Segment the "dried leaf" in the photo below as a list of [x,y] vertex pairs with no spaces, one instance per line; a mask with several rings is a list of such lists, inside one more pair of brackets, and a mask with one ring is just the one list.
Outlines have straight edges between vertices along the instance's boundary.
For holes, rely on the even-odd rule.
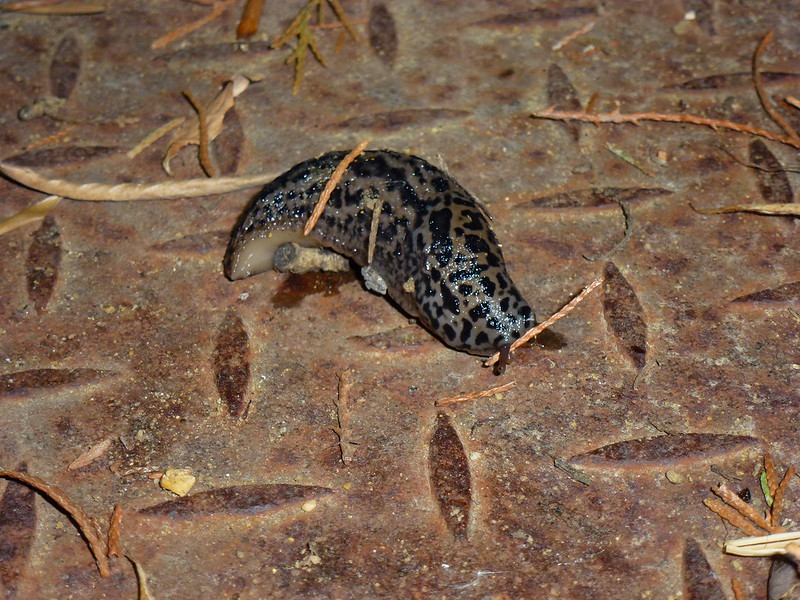
[[[31,548],[35,537],[37,518],[34,490],[28,486],[9,481],[0,500],[0,582],[8,598],[16,597],[17,586],[28,565]],[[25,472],[27,466],[23,463],[18,466],[17,471]]]
[[0,397],[17,396],[41,389],[50,390],[58,389],[67,386],[77,386],[91,384],[103,379],[114,376],[116,372],[112,371],[82,368],[73,369],[36,369],[9,373],[0,375]]
[[50,78],[50,91],[57,98],[66,99],[70,96],[74,89],[79,77],[81,65],[81,49],[76,38],[68,33],[62,40],[56,50],[51,62],[49,74]]
[[289,484],[261,484],[255,485],[233,486],[211,490],[171,500],[140,510],[139,514],[151,516],[163,516],[175,519],[186,519],[196,517],[206,517],[218,515],[244,515],[257,516],[328,494],[334,491],[324,487]]
[[112,438],[108,437],[93,445],[69,464],[67,468],[70,472],[84,467],[90,464],[103,455],[109,448],[112,442]]
[[26,208],[5,220],[0,222],[0,235],[4,234],[24,226],[38,221],[48,215],[58,204],[63,199],[59,196],[49,196],[35,204]]
[[732,302],[741,303],[764,303],[779,302],[800,303],[800,281],[786,284],[773,288],[762,290],[749,294],[735,298]]
[[447,415],[441,413],[437,415],[436,428],[429,444],[429,462],[430,480],[434,498],[449,530],[456,539],[466,538],[472,501],[470,472],[467,457],[462,444],[456,431],[452,426]]
[[26,264],[26,275],[28,296],[38,311],[44,310],[47,306],[52,295],[58,277],[61,257],[61,249],[60,232],[52,215],[47,215],[38,229],[32,234],[33,239],[29,248]]
[[597,7],[592,5],[582,6],[556,6],[534,8],[511,13],[501,14],[475,22],[473,26],[496,27],[515,27],[539,23],[547,23],[586,16],[597,16]]
[[462,118],[471,115],[469,111],[453,109],[438,109],[408,109],[366,114],[334,123],[328,126],[334,129],[367,129],[382,132],[392,132],[397,131],[407,126],[413,126],[428,125],[446,119]]
[[382,2],[377,2],[372,5],[368,22],[369,42],[373,50],[380,60],[390,67],[395,63],[398,46],[398,39],[395,21],[389,9]]
[[654,197],[672,194],[672,191],[661,188],[644,188],[636,187],[628,188],[603,187],[599,188],[589,188],[574,190],[538,197],[519,205],[521,207],[550,208],[554,209],[567,208],[583,208],[612,206],[621,202],[629,204]]
[[727,600],[717,576],[711,568],[702,550],[694,539],[688,538],[686,541],[683,556],[684,599],[689,600]]
[[646,345],[647,329],[643,314],[643,309],[633,288],[619,270],[613,262],[607,262],[604,272],[605,279],[603,309],[605,319],[611,331],[616,338],[622,350],[632,361],[637,369],[642,369],[646,361]]
[[245,419],[251,402],[247,397],[247,389],[250,377],[249,348],[249,338],[241,318],[233,309],[229,309],[218,329],[213,353],[211,359],[217,390],[223,403],[226,407],[229,415],[235,419]]
[[697,461],[734,453],[746,448],[759,444],[759,439],[747,436],[700,433],[687,433],[685,434],[665,435],[631,440],[610,444],[585,453],[574,456],[569,459],[570,464],[584,467],[637,469],[673,467],[677,464]]
[[765,204],[791,204],[794,198],[794,194],[787,174],[783,166],[762,140],[753,140],[750,145],[750,162],[757,168],[753,171],[757,179],[758,187]]
[[[556,63],[549,65],[546,85],[548,106],[551,106],[559,110],[565,110],[576,111],[582,108],[576,90],[563,70]],[[572,139],[577,142],[579,138],[579,123],[575,122],[564,122],[564,125]]]
[[[246,90],[250,83],[249,79],[241,75],[235,75],[223,88],[214,100],[206,107],[208,134],[209,141],[215,139],[222,131],[223,120],[227,111],[234,106],[234,99]],[[170,162],[178,153],[181,149],[190,144],[199,145],[200,141],[199,125],[196,119],[185,123],[175,132],[162,161],[162,166],[167,173],[171,175]]]

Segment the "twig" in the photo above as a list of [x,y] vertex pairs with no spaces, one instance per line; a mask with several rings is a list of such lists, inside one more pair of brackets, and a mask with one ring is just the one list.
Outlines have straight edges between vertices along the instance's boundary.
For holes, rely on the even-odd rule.
[[772,503],[780,482],[779,482],[777,474],[775,470],[774,463],[770,454],[766,453],[763,460],[764,464],[764,473],[768,485],[768,489],[770,497],[768,503],[768,504],[772,505]]
[[728,488],[724,483],[710,490],[715,494],[724,500],[727,504],[735,509],[744,517],[750,520],[757,526],[771,533],[776,533],[785,531],[784,529],[776,526],[772,526],[769,521],[761,515],[750,505],[745,502],[734,492]]
[[516,385],[516,381],[512,381],[502,385],[480,391],[467,393],[467,394],[445,398],[435,401],[434,405],[438,407],[445,406],[452,404],[484,398],[490,397],[494,395],[510,389]]
[[732,577],[731,584],[732,589],[734,596],[734,600],[746,600],[742,586],[738,579]]
[[275,179],[278,174],[268,174],[234,177],[206,178],[150,184],[124,184],[110,185],[94,183],[78,184],[58,179],[49,179],[40,175],[32,169],[0,162],[0,172],[21,184],[44,193],[55,194],[76,200],[95,201],[125,201],[187,198],[226,193],[261,186]]
[[50,195],[33,205],[26,208],[5,220],[0,222],[0,236],[30,223],[36,222],[48,215],[58,204],[63,198],[57,195]]
[[199,142],[198,146],[199,150],[199,160],[204,172],[210,177],[216,177],[216,170],[210,158],[209,149],[208,116],[205,106],[188,90],[183,90],[183,94],[197,112],[198,118]]
[[6,470],[0,470],[0,477],[10,478],[28,485],[48,497],[58,506],[69,514],[74,520],[82,534],[88,543],[102,577],[107,577],[110,573],[108,560],[106,554],[107,548],[98,524],[95,520],[69,498],[66,493],[56,486],[52,485],[37,477],[22,472]]
[[148,587],[147,580],[147,576],[143,568],[130,555],[126,555],[126,558],[130,561],[134,568],[137,577],[138,585],[138,600],[154,600],[154,599]]
[[[602,278],[597,278],[592,282],[574,298],[556,313],[542,323],[531,329],[517,340],[510,346],[509,353],[525,343],[567,315],[591,292],[602,283]],[[486,366],[492,366],[500,359],[500,352],[497,352],[483,364]]]
[[247,0],[241,19],[236,31],[237,37],[242,38],[251,37],[257,32],[263,7],[265,0]]
[[740,212],[749,212],[768,215],[791,216],[800,216],[800,204],[794,203],[778,203],[764,204],[736,205],[721,207],[700,209],[690,203],[690,207],[697,212],[704,215],[717,214]]
[[373,261],[374,251],[376,245],[378,228],[383,205],[383,200],[379,197],[373,201],[372,211],[372,218],[368,243],[368,255],[367,264],[371,265]]
[[793,96],[788,96],[785,98],[785,102],[791,106],[795,108],[800,109],[800,99],[797,98]]
[[800,149],[800,139],[773,133],[764,129],[727,120],[712,119],[689,114],[672,114],[652,112],[642,112],[623,114],[618,112],[590,114],[578,111],[557,111],[551,106],[550,108],[532,114],[530,118],[539,118],[555,120],[573,120],[597,124],[602,123],[631,123],[639,126],[639,121],[652,121],[682,123],[686,123],[710,127],[715,130],[721,128],[754,135],[785,144]]
[[342,463],[345,466],[353,460],[353,450],[350,445],[357,445],[357,443],[349,439],[349,412],[347,403],[349,392],[353,384],[350,380],[351,371],[348,369],[338,375],[339,382],[338,387],[337,419],[338,423],[338,427],[333,428],[339,439],[339,445]]
[[73,124],[66,127],[60,131],[52,135],[51,135],[32,143],[24,148],[24,152],[29,152],[35,149],[55,142],[66,136],[77,128],[77,124]]
[[763,87],[763,83],[759,67],[760,57],[767,46],[771,43],[774,38],[774,32],[770,30],[764,36],[760,42],[753,56],[752,63],[752,73],[755,90],[764,109],[768,116],[791,138],[800,143],[800,137],[788,122],[773,106]]
[[594,21],[587,24],[575,31],[571,33],[552,45],[551,49],[556,52],[579,37],[591,31],[594,27],[596,23]]
[[345,156],[335,169],[322,192],[304,228],[304,236],[309,235],[315,226],[323,212],[328,201],[333,191],[340,181],[349,165],[361,154],[368,144],[369,140],[363,140],[349,153]]
[[128,158],[133,158],[149,147],[159,139],[183,123],[186,119],[186,117],[179,117],[172,120],[166,124],[158,128],[149,134],[140,142],[126,154]]
[[719,516],[729,522],[735,527],[747,534],[751,536],[759,536],[763,533],[757,527],[747,520],[738,512],[717,499],[710,498],[706,498],[703,502],[707,507]]
[[761,535],[733,540],[725,543],[724,552],[741,556],[770,556],[786,554],[794,555],[797,549],[800,538],[800,532],[795,531],[793,532],[784,532],[767,535]]
[[121,505],[117,503],[114,507],[112,514],[108,531],[107,556],[110,557],[118,557],[120,554],[120,538],[121,526],[123,514]]
[[82,468],[92,463],[104,454],[110,446],[112,441],[112,437],[108,437],[93,445],[75,459],[68,465],[67,470],[72,471]]
[[0,6],[0,11],[10,11],[23,12],[31,14],[74,15],[84,15],[100,13],[106,10],[106,6],[98,2],[82,1],[54,0],[22,0],[24,1],[10,3]]
[[795,472],[795,467],[789,467],[773,495],[773,502],[770,511],[770,523],[775,529],[779,526],[778,522],[782,508],[782,503],[786,489]]
[[654,173],[643,166],[624,150],[612,144],[608,143],[604,145],[610,152],[625,162],[629,164],[647,176],[652,178],[655,177]]
[[171,31],[154,41],[151,45],[151,49],[155,50],[162,48],[175,41],[189,34],[211,22],[223,14],[227,8],[231,6],[235,0],[218,0],[212,4],[212,7],[208,14],[197,20],[186,24]]

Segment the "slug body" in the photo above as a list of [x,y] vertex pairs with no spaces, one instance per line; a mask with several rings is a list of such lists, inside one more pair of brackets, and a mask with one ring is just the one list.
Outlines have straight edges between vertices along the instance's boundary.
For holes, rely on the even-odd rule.
[[[348,257],[363,268],[367,287],[388,295],[410,315],[418,318],[428,329],[453,348],[482,356],[504,350],[533,324],[532,311],[507,274],[501,249],[489,223],[490,217],[471,194],[446,173],[418,157],[386,150],[362,152],[348,167],[311,234],[303,237],[302,230],[330,176],[347,152],[332,152],[299,164],[266,186],[247,208],[232,235],[225,259],[225,273],[232,281],[271,269],[272,257],[278,246],[288,242],[324,246]],[[368,265],[371,229],[374,242],[374,255]]]

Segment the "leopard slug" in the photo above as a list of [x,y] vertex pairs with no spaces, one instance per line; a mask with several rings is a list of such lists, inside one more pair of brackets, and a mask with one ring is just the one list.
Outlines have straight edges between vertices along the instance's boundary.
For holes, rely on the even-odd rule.
[[500,372],[508,361],[508,346],[534,324],[533,312],[507,274],[501,248],[490,225],[490,216],[475,198],[448,174],[418,157],[387,150],[365,151],[351,163],[330,198],[322,216],[309,236],[302,236],[302,230],[324,186],[347,152],[331,152],[297,165],[264,187],[248,206],[234,230],[225,256],[225,274],[233,281],[272,269],[275,249],[288,242],[327,247],[361,265],[367,288],[386,294],[408,314],[419,319],[436,336],[455,349],[482,356],[501,351]]

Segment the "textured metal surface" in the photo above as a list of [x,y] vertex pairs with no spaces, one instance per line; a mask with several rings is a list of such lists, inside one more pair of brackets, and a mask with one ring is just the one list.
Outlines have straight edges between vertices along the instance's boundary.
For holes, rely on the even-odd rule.
[[[498,379],[474,357],[450,350],[351,275],[291,276],[273,273],[231,283],[221,273],[227,234],[252,193],[133,204],[62,202],[46,221],[0,236],[0,468],[21,467],[61,487],[104,523],[114,504],[123,505],[122,547],[146,571],[155,598],[544,598],[715,598],[730,594],[730,576],[739,577],[749,597],[763,597],[769,564],[759,559],[733,561],[718,550],[723,538],[738,535],[701,505],[710,488],[728,476],[730,487],[750,488],[760,510],[756,466],[766,450],[783,466],[798,459],[800,265],[795,221],[745,214],[701,216],[688,206],[794,201],[798,175],[774,170],[798,166],[797,151],[740,134],[672,124],[590,126],[531,120],[530,112],[555,104],[572,109],[599,93],[594,111],[684,111],[771,127],[750,84],[751,55],[764,32],[774,28],[777,38],[762,57],[770,97],[798,94],[798,2],[669,2],[619,2],[537,5],[524,2],[344,2],[362,37],[334,51],[339,30],[318,32],[328,70],[310,60],[299,93],[292,97],[292,69],[266,42],[286,26],[301,3],[267,4],[262,36],[243,49],[233,43],[239,7],[180,42],[153,52],[152,39],[208,11],[192,3],[114,2],[102,15],[66,17],[1,14],[0,155],[8,158],[75,123],[69,136],[31,151],[23,160],[55,177],[112,183],[162,180],[163,141],[131,160],[124,153],[171,117],[192,115],[182,89],[208,101],[235,72],[266,75],[239,97],[213,150],[224,173],[280,172],[305,159],[370,138],[372,147],[410,152],[442,165],[489,208],[513,278],[541,320],[598,275],[606,283],[555,329],[559,342],[520,350],[506,375]],[[113,561],[111,578],[100,578],[84,542],[66,516],[16,484],[0,482],[0,585],[5,598],[135,598],[137,578],[124,558]],[[352,368],[348,411],[354,461],[342,467],[336,433],[337,373]],[[188,466],[198,478],[195,488],[176,505],[147,473]],[[500,397],[436,409],[435,400],[513,380],[518,384]],[[1,179],[2,216],[11,215],[42,196]],[[50,117],[20,121],[17,112],[49,93],[58,99]],[[74,472],[66,468],[83,450],[107,437],[113,442],[100,459]],[[202,176],[189,148],[172,163],[177,178]],[[558,51],[552,44],[593,20],[595,28]],[[630,237],[608,257],[626,231],[618,200],[630,208]],[[619,159],[607,144],[630,154],[650,175]]]

